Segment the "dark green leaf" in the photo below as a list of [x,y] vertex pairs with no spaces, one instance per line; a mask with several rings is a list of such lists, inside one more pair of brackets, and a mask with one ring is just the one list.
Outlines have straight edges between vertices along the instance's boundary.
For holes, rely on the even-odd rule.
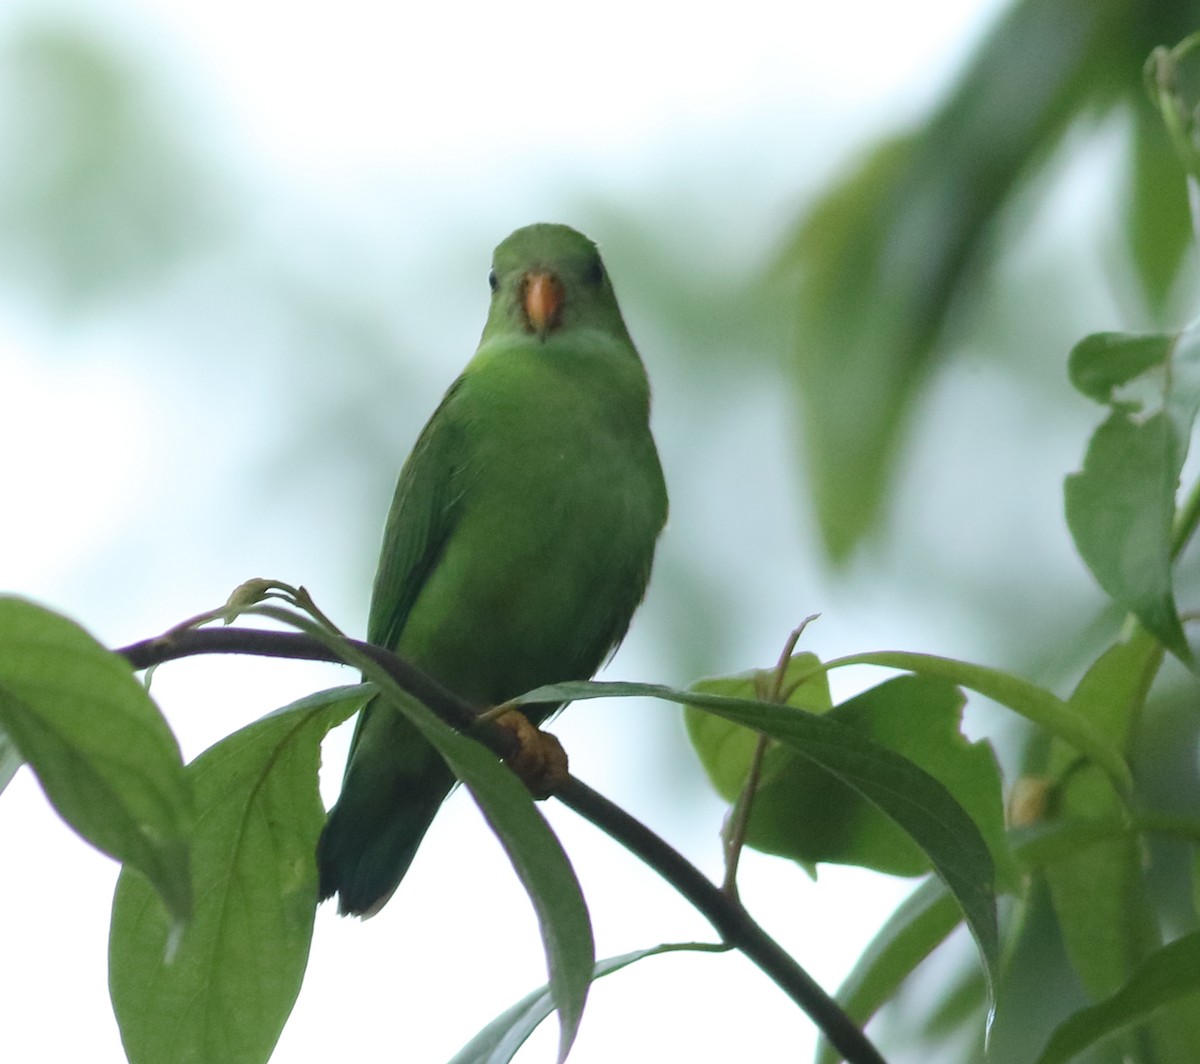
[[1191,228],[1184,175],[1177,156],[1157,114],[1143,102],[1134,107],[1134,130],[1129,193],[1126,197],[1126,239],[1143,296],[1155,313],[1162,316],[1191,240]]
[[1142,335],[1110,332],[1089,335],[1074,346],[1069,357],[1068,372],[1071,383],[1081,393],[1099,403],[1111,403],[1116,389],[1133,381],[1149,371],[1167,365],[1174,342],[1174,337],[1160,334]]
[[[754,751],[759,739],[758,733],[710,713],[684,706],[684,720],[691,742],[716,791],[729,802],[737,800],[746,781]],[[819,658],[810,653],[799,653],[790,659],[785,672],[783,691],[786,695],[785,704],[812,712],[823,713],[832,707],[826,674],[820,670]],[[745,699],[765,699],[764,684],[772,682],[774,670],[755,671],[736,676],[704,679],[693,684],[690,689],[698,692]],[[764,780],[772,775],[777,758],[764,768]],[[795,684],[803,676],[806,682]]]
[[188,849],[192,826],[192,799],[177,743],[160,712],[123,659],[109,652],[72,621],[16,597],[0,597],[0,727],[33,771],[59,814],[94,846],[147,876],[176,922],[187,919],[193,899]]
[[362,685],[335,689],[303,699],[258,721],[217,743],[188,766],[199,811],[194,843],[197,900],[195,914],[177,942],[142,876],[123,871],[114,899],[110,945],[110,993],[130,1064],[261,1064],[269,1058],[298,993],[306,965],[317,898],[315,848],[325,817],[317,786],[320,743],[327,731],[361,707],[366,689]]
[[1194,932],[1163,947],[1146,959],[1123,987],[1103,1002],[1076,1012],[1056,1029],[1035,1064],[1064,1064],[1103,1039],[1137,1024],[1147,1022],[1161,1007],[1200,990],[1200,932]]
[[375,663],[345,643],[338,643],[348,662],[358,666],[421,732],[433,744],[471,794],[503,846],[536,911],[546,953],[551,989],[560,1020],[559,1061],[565,1060],[581,1020],[595,961],[590,919],[579,884],[563,848],[518,778],[481,744],[457,732],[401,688]]
[[0,793],[5,789],[23,762],[20,754],[4,732],[0,731]]
[[[756,848],[800,861],[806,866],[827,862],[859,865],[895,875],[917,875],[929,871],[929,861],[919,847],[888,815],[851,786],[788,747],[774,745],[748,820],[747,843]],[[943,680],[904,675],[888,681],[832,709],[827,715],[913,762],[943,784],[970,815],[983,834],[998,866],[1010,866],[1004,833],[1003,802],[999,771],[989,743],[968,743],[959,731],[963,697],[955,686]]]
[[[961,923],[960,909],[941,881],[930,878],[905,900],[868,946],[838,991],[837,1000],[853,1020],[863,1027],[879,1008],[893,997],[900,985],[912,972]],[[843,1058],[826,1040],[821,1041],[816,1060],[818,1064],[835,1064]]]
[[514,700],[522,704],[583,700],[590,698],[636,696],[654,698],[705,709],[733,722],[764,733],[799,752],[817,766],[831,772],[879,807],[913,837],[957,900],[978,943],[989,977],[995,974],[999,951],[994,892],[994,865],[985,840],[967,813],[942,784],[911,762],[834,720],[785,706],[679,690],[649,684],[577,682],[546,686]]
[[[449,1064],[508,1064],[535,1029],[554,1010],[554,1000],[547,985],[529,994],[482,1029],[453,1059]],[[671,952],[689,951],[698,952],[725,952],[731,947],[696,943],[666,944],[598,961],[594,967],[592,978],[597,979],[622,969],[645,958]]]
[[1092,722],[1050,692],[1015,675],[988,667],[937,656],[899,651],[880,651],[848,656],[826,663],[825,668],[830,669],[855,664],[868,664],[905,670],[926,676],[939,677],[974,691],[1011,709],[1053,735],[1061,739],[1092,760],[1111,778],[1118,792],[1125,796],[1132,788],[1132,778],[1123,757]]

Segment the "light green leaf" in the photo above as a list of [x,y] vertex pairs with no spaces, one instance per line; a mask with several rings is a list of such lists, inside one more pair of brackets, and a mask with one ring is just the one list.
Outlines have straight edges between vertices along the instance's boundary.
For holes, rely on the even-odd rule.
[[[746,781],[760,734],[712,714],[685,705],[684,720],[691,743],[716,791],[729,802],[736,801]],[[822,714],[832,707],[827,677],[820,669],[819,658],[806,652],[792,656],[786,668],[783,686],[786,705]],[[744,699],[761,699],[765,697],[764,685],[773,681],[772,670],[757,670],[734,676],[703,679],[690,686],[693,691]],[[770,778],[775,768],[776,758],[764,768],[763,779]],[[796,685],[800,677],[806,677],[805,682]]]
[[[1071,355],[1071,378],[1086,394],[1111,406],[1111,413],[1092,435],[1081,472],[1070,474],[1065,483],[1066,516],[1077,549],[1102,588],[1186,664],[1192,660],[1175,603],[1172,584],[1173,526],[1176,493],[1200,399],[1200,332],[1195,325],[1172,337],[1104,333],[1081,340]],[[1150,396],[1117,396],[1118,385],[1131,391],[1138,384]]]
[[[807,867],[823,862],[854,864],[897,875],[920,875],[930,870],[929,859],[899,825],[857,790],[787,746],[772,744],[748,824],[747,843],[755,848],[797,860]],[[998,765],[988,742],[967,743],[959,729],[964,698],[958,688],[943,679],[909,676],[895,677],[830,710],[825,718],[850,726],[874,742],[905,757],[943,784],[973,819],[987,841],[995,863],[1011,878],[1011,862],[1004,834],[1003,799]],[[706,768],[715,757],[700,750]],[[743,768],[738,791],[747,777]]]
[[[0,596],[0,727],[20,757],[31,766],[53,807],[80,834],[99,849],[147,876],[175,921],[187,920],[193,902],[189,849],[192,826],[192,799],[177,743],[164,718],[123,659],[109,652],[74,622],[23,599]],[[14,757],[11,748],[3,758],[11,768]]]
[[942,784],[910,761],[873,742],[851,728],[824,717],[785,706],[674,689],[652,684],[575,682],[544,686],[513,701],[523,704],[582,700],[603,697],[648,697],[701,708],[779,740],[847,783],[899,824],[923,850],[960,905],[980,949],[989,978],[995,976],[999,950],[994,891],[994,865],[986,843],[974,822]]
[[[537,1027],[554,1009],[554,1001],[548,985],[532,992],[496,1018],[478,1033],[453,1059],[449,1064],[507,1064]],[[732,947],[697,943],[666,944],[599,961],[595,964],[592,976],[593,980],[609,975],[645,958],[672,952],[725,952]]]
[[922,675],[939,677],[974,691],[1007,707],[1069,744],[1100,766],[1112,780],[1119,794],[1127,795],[1132,788],[1132,778],[1124,758],[1092,722],[1050,692],[1015,675],[988,667],[937,656],[899,651],[880,651],[843,657],[824,664],[826,670],[854,664],[867,664],[906,670]]
[[1194,932],[1163,947],[1147,958],[1121,988],[1103,1002],[1076,1012],[1056,1028],[1035,1064],[1064,1064],[1105,1038],[1151,1019],[1158,1010],[1183,997],[1200,991],[1200,932]]
[[110,943],[110,993],[130,1064],[263,1064],[269,1057],[298,994],[305,969],[317,899],[315,848],[325,817],[317,786],[320,744],[327,731],[360,708],[369,689],[359,685],[330,690],[305,698],[242,729],[208,749],[186,769],[195,789],[199,815],[194,842],[197,899],[195,916],[177,940],[142,876],[127,870],[121,874],[114,899]]

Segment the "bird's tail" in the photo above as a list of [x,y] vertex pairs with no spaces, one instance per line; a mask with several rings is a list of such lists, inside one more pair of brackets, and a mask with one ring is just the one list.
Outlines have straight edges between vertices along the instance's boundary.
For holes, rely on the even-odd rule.
[[320,895],[323,900],[338,894],[340,914],[368,917],[379,911],[398,887],[442,802],[454,784],[456,778],[439,755],[400,713],[375,701],[364,709],[353,743],[341,794],[329,815],[317,847]]

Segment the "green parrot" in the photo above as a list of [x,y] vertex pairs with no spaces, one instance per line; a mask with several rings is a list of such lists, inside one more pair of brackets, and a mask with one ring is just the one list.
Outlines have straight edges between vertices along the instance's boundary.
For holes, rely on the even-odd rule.
[[[591,677],[621,641],[648,584],[655,546],[667,516],[667,494],[649,423],[650,392],[645,370],[624,324],[611,283],[594,243],[563,225],[537,224],[515,231],[496,248],[490,274],[491,306],[477,351],[428,421],[402,469],[388,519],[369,613],[368,640],[389,648],[483,710],[541,685]],[[363,709],[354,734],[340,797],[331,811],[317,847],[321,899],[339,895],[339,912],[367,917],[379,911],[397,888],[455,778],[440,756],[399,712],[376,700]],[[537,725],[560,707],[536,707],[530,721]]]

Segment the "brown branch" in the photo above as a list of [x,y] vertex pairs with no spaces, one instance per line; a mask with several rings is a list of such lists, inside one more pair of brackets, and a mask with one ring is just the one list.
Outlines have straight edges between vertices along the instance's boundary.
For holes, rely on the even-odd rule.
[[[555,790],[555,797],[604,832],[660,874],[710,922],[725,942],[742,952],[805,1011],[849,1064],[885,1064],[884,1059],[858,1026],[805,970],[755,922],[739,901],[725,893],[655,832],[573,776]],[[182,629],[116,650],[138,670],[181,658],[203,654],[228,653],[340,663],[338,655],[315,638],[299,633],[234,627]],[[401,686],[456,730],[467,731],[502,758],[514,754],[516,741],[512,732],[488,722],[477,721],[477,709],[395,654],[370,644],[349,640],[357,650],[370,656]]]

